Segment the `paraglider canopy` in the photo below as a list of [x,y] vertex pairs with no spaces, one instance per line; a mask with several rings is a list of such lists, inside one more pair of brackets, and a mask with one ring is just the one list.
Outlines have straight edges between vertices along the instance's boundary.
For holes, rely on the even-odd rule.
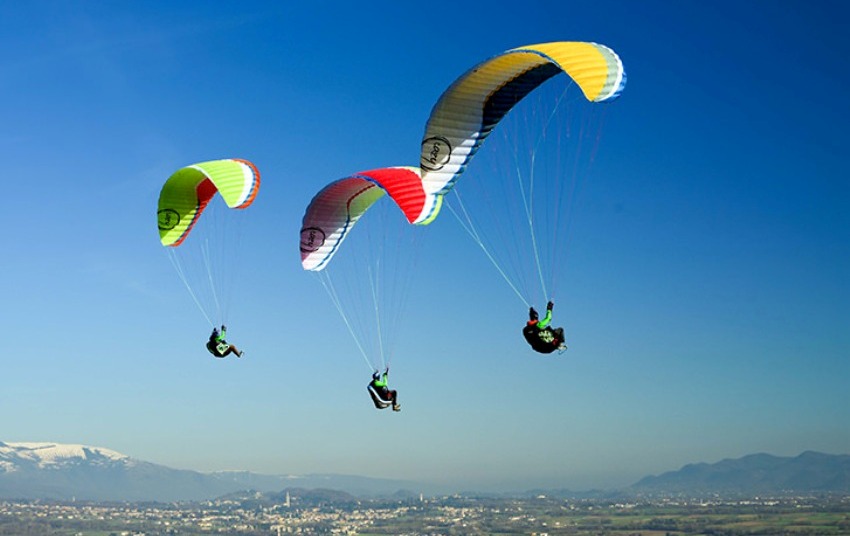
[[399,327],[403,321],[402,313],[413,278],[412,267],[416,260],[416,233],[422,230],[409,223],[409,218],[421,211],[425,198],[418,167],[389,167],[355,173],[332,182],[320,190],[312,199],[304,213],[300,235],[300,250],[303,269],[317,276],[337,309],[370,370],[386,367],[392,357]]
[[321,190],[311,201],[305,212],[302,222],[300,247],[303,269],[313,271],[320,271],[327,266],[357,222],[377,201],[387,193],[409,221],[422,210],[426,195],[423,189],[418,167],[390,167],[356,173],[331,183]]
[[421,146],[420,162],[424,190],[428,195],[423,209],[413,222],[420,223],[433,219],[440,208],[440,198],[450,190],[489,134],[508,112],[527,95],[542,84],[559,73],[566,73],[581,89],[586,99],[592,102],[606,102],[617,98],[625,87],[626,75],[619,57],[609,48],[600,44],[585,42],[552,42],[520,47],[506,51],[475,66],[460,77],[444,92],[435,105],[428,120]]
[[[241,159],[222,159],[193,164],[179,169],[166,180],[160,191],[157,210],[157,221],[160,240],[181,280],[200,311],[211,326],[226,324],[229,302],[238,279],[239,256],[238,251],[242,236],[245,209],[252,206],[260,187],[260,175],[254,163]],[[216,193],[222,199],[216,200]]]
[[183,242],[214,195],[218,192],[229,208],[243,209],[249,206],[254,200],[259,189],[260,177],[258,170],[251,162],[239,159],[226,159],[199,163],[182,168],[169,177],[160,192],[157,215],[160,240],[164,246],[177,247]]
[[[605,106],[598,104],[614,101],[624,89],[626,77],[622,62],[613,50],[598,43],[565,41],[528,45],[508,50],[479,63],[457,78],[437,100],[427,121],[421,144],[420,161],[426,203],[414,223],[433,220],[441,206],[453,214],[526,307],[556,297],[558,275],[564,271],[572,218],[583,183],[596,156]],[[483,144],[498,129],[499,136]]]

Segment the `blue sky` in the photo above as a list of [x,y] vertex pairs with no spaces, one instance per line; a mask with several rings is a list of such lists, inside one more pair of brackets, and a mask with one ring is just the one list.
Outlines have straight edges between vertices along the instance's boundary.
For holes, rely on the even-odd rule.
[[[269,473],[335,472],[432,481],[464,489],[585,488],[618,486],[695,461],[711,461],[758,452],[793,456],[806,449],[846,454],[850,445],[850,277],[850,186],[847,179],[848,43],[841,24],[849,10],[842,2],[545,2],[436,5],[186,1],[182,2],[29,2],[0,4],[0,154],[5,164],[0,314],[6,352],[0,382],[0,441],[53,441],[104,446],[148,461],[195,470],[243,469]],[[526,312],[453,222],[444,217],[429,227],[418,279],[406,310],[403,351],[394,359],[392,380],[400,393],[403,413],[376,412],[367,401],[363,363],[319,282],[301,270],[296,241],[304,208],[318,188],[351,172],[391,165],[416,165],[425,121],[435,100],[454,79],[477,62],[517,45],[560,40],[594,40],[618,51],[630,76],[625,92],[608,113],[599,152],[573,224],[569,277],[562,287],[555,318],[569,333],[570,351],[555,359],[531,354],[518,334]],[[207,328],[157,241],[153,217],[160,185],[173,171],[190,163],[224,157],[243,157],[256,163],[264,178],[239,259],[243,298],[229,321],[231,339],[249,352],[245,360],[213,360],[203,349]]]

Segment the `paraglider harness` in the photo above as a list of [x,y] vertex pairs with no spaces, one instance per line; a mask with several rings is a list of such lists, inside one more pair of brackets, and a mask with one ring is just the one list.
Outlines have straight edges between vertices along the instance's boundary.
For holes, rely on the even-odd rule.
[[389,390],[386,384],[386,380],[387,372],[384,373],[383,385],[375,385],[380,379],[380,374],[376,371],[372,376],[372,381],[368,384],[367,389],[372,399],[374,404],[377,409],[385,409],[392,405],[392,401],[389,397]]
[[224,326],[222,326],[222,330],[220,334],[217,328],[214,327],[206,346],[209,352],[216,357],[224,357],[225,352],[228,350],[229,346],[225,339],[226,332]]
[[551,320],[551,301],[547,306],[547,313],[543,320],[538,320],[538,315],[534,308],[530,306],[529,313],[529,320],[522,331],[523,335],[530,346],[536,351],[540,353],[548,354],[556,351],[563,352],[566,348],[564,341],[563,328],[558,328],[554,331],[549,324]]

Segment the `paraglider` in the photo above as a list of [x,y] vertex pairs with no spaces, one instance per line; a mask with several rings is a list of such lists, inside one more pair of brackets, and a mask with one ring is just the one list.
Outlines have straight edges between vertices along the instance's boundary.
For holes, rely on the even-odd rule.
[[397,403],[397,391],[389,389],[388,384],[388,373],[389,369],[387,367],[381,375],[377,370],[373,373],[371,381],[367,387],[369,393],[377,409],[385,409],[392,405],[392,410],[397,412],[401,410],[401,406]]
[[[564,270],[566,246],[570,236],[570,209],[575,206],[577,194],[596,152],[600,131],[593,129],[594,117],[600,107],[594,104],[614,101],[624,89],[626,77],[621,60],[614,51],[603,45],[586,42],[552,42],[514,48],[478,64],[454,81],[436,102],[425,127],[420,154],[423,187],[427,195],[421,212],[411,220],[415,224],[433,220],[443,206],[449,209],[526,307],[540,299],[551,301],[556,291],[557,275]],[[498,124],[504,136],[502,143],[480,152],[482,145]],[[563,343],[563,338],[546,329],[534,334],[536,342],[541,334]],[[471,167],[473,156],[481,163]],[[584,98],[574,95],[576,86]]]
[[[255,165],[243,159],[224,159],[202,162],[181,168],[167,179],[160,192],[157,214],[158,226],[161,243],[166,247],[175,269],[201,313],[213,328],[213,333],[205,346],[217,358],[233,352],[240,357],[243,353],[224,341],[227,308],[239,262],[237,248],[241,231],[241,224],[237,215],[252,204],[256,197],[260,183],[260,175]],[[217,193],[224,203],[213,201]],[[219,335],[216,329],[217,324],[223,327]]]
[[523,335],[530,346],[537,352],[547,354],[556,351],[562,352],[567,349],[563,328],[552,328],[550,324],[552,319],[552,310],[554,305],[551,301],[547,303],[546,316],[541,320],[536,310],[532,307],[529,308],[529,319],[522,331]]
[[241,358],[244,354],[235,345],[231,344],[226,341],[226,328],[223,324],[221,327],[221,331],[214,327],[206,345],[207,350],[215,357],[220,358],[224,358],[232,353]]
[[[300,236],[300,249],[303,269],[316,274],[335,306],[370,371],[385,370],[383,376],[376,378],[369,384],[369,392],[377,409],[383,409],[392,405],[395,411],[401,410],[396,400],[397,393],[388,389],[386,382],[390,362],[393,356],[409,288],[415,261],[417,228],[404,219],[403,213],[418,213],[425,201],[418,167],[390,167],[361,172],[332,182],[315,195],[304,212]],[[368,217],[358,224],[368,210]],[[355,224],[360,230],[353,234]],[[387,202],[377,202],[386,196]],[[348,243],[342,252],[343,241]]]

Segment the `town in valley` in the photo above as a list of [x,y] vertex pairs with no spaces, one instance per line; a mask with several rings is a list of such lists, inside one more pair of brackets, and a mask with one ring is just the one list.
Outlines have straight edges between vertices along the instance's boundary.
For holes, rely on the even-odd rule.
[[333,492],[294,490],[276,494],[242,493],[210,501],[184,503],[57,501],[0,499],[0,535],[152,536],[157,535],[236,535],[321,534],[372,535],[383,534],[432,535],[492,534],[660,536],[710,534],[737,535],[771,534],[806,535],[850,535],[850,495],[839,494],[763,497],[618,497],[568,498],[545,495],[518,497],[452,495],[441,497],[410,496],[396,499],[358,499]]

